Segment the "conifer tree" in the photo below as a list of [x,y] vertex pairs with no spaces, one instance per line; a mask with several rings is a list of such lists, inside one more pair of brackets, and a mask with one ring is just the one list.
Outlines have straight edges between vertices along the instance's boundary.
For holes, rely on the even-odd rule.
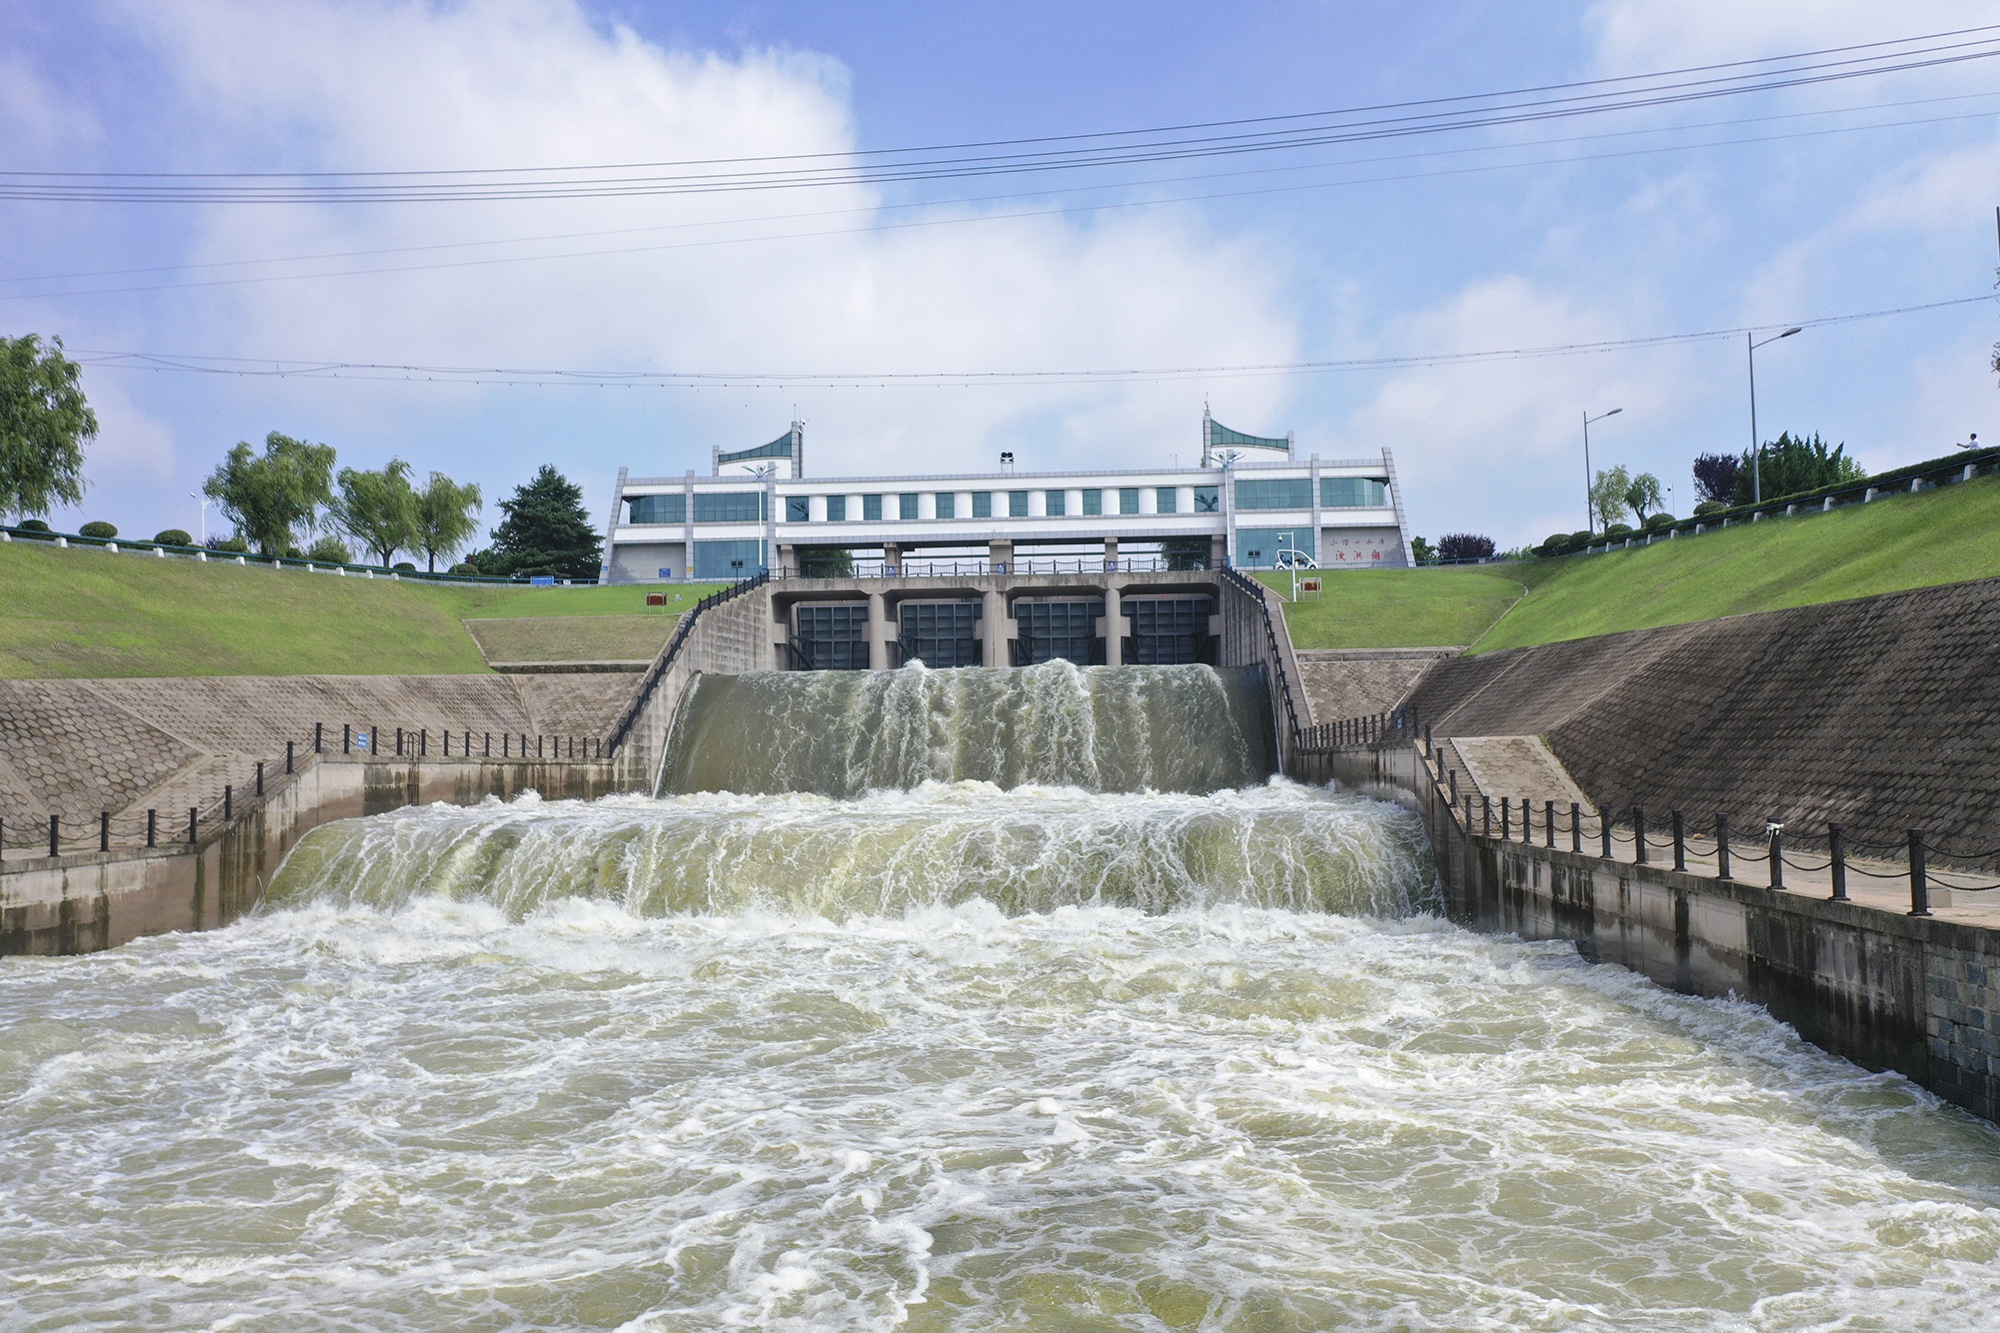
[[582,488],[567,480],[550,465],[543,465],[531,481],[517,488],[512,498],[498,502],[506,517],[493,531],[493,546],[473,556],[471,561],[485,573],[512,575],[553,575],[564,578],[596,578],[601,569],[602,543],[582,503]]

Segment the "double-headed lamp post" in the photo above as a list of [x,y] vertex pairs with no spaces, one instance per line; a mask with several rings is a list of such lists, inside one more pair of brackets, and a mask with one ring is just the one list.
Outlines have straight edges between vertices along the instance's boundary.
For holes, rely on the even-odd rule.
[[1583,417],[1583,432],[1586,490],[1586,529],[1594,535],[1595,529],[1595,519],[1594,506],[1591,495],[1592,476],[1589,452],[1589,442],[1588,429],[1591,424],[1622,412],[1622,408],[1615,408],[1592,417],[1586,410]]
[[1801,327],[1795,326],[1764,340],[1754,341],[1754,335],[1746,331],[1746,342],[1749,371],[1750,417],[1753,465],[1753,503],[1761,503],[1761,451],[1756,422],[1754,366],[1754,353],[1757,348],[1802,332]]

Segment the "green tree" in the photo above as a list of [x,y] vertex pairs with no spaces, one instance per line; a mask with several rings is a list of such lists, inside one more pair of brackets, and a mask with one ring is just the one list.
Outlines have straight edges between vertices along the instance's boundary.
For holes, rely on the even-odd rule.
[[1754,462],[1749,450],[1743,453],[1735,479],[1734,504],[1745,505],[1754,502],[1757,473],[1761,472],[1761,488],[1764,501],[1861,480],[1866,474],[1859,464],[1844,454],[1844,444],[1829,449],[1816,433],[1809,439],[1784,432],[1776,441],[1763,443]]
[[1411,538],[1411,552],[1413,558],[1418,565],[1435,564],[1438,559],[1437,551],[1429,541],[1421,536]]
[[1607,528],[1624,517],[1631,506],[1627,496],[1634,482],[1623,465],[1597,472],[1589,491],[1590,506],[1599,528]]
[[307,443],[272,430],[267,436],[261,457],[245,442],[239,442],[205,483],[203,490],[235,525],[237,533],[264,555],[280,555],[294,544],[295,533],[302,528],[309,531],[318,525],[321,507],[332,501],[333,446]]
[[547,464],[529,482],[517,488],[513,497],[498,504],[507,517],[494,530],[492,548],[479,553],[474,562],[485,572],[496,574],[550,574],[567,578],[594,578],[600,573],[602,544],[582,503],[582,491]]
[[462,548],[478,528],[473,514],[483,506],[480,490],[476,484],[458,484],[442,473],[432,472],[423,490],[417,494],[414,548],[426,554],[428,569],[434,573],[438,557],[453,555]]
[[83,447],[97,435],[98,423],[79,386],[80,366],[63,356],[63,343],[58,336],[46,350],[37,334],[0,338],[0,515],[46,515],[56,502],[80,503],[83,491]]
[[1637,516],[1642,526],[1646,520],[1648,510],[1660,509],[1663,499],[1661,484],[1656,477],[1648,473],[1642,473],[1632,478],[1623,496],[1625,503]]
[[388,567],[396,551],[410,548],[416,537],[418,498],[409,481],[410,464],[394,457],[379,472],[344,468],[339,475],[340,496],[333,508],[335,522],[341,530],[378,556],[380,565]]

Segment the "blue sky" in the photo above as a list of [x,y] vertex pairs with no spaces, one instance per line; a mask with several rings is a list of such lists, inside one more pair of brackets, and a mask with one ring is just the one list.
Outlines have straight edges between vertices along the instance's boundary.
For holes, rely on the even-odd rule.
[[[1418,532],[1486,531],[1507,546],[1582,525],[1581,412],[1625,409],[1592,432],[1593,462],[1656,472],[1686,512],[1693,454],[1744,448],[1749,432],[1741,336],[1570,356],[1283,375],[1198,374],[1115,383],[883,388],[890,373],[1202,367],[1408,357],[1771,325],[1977,296],[1993,288],[2000,178],[2000,59],[1825,86],[1426,140],[1050,176],[612,200],[289,205],[0,201],[0,330],[61,335],[92,362],[85,381],[103,420],[86,503],[59,522],[105,517],[134,534],[198,522],[192,492],[230,444],[275,430],[331,443],[355,466],[398,456],[504,494],[546,460],[577,479],[600,512],[620,465],[646,476],[705,466],[710,444],[758,444],[804,416],[811,473],[977,470],[1010,448],[1026,467],[1142,466],[1192,454],[1203,400],[1227,423],[1336,458],[1394,449]],[[173,0],[6,4],[0,54],[0,171],[420,171],[830,152],[1148,127],[1446,97],[1739,60],[2000,23],[2000,3],[1725,3],[1721,0],[1603,0],[1584,4],[878,5]],[[2000,440],[1988,351],[2000,328],[1990,302],[1811,328],[1758,356],[1762,432],[1816,431],[1879,467],[1941,454],[1973,431]],[[336,378],[225,376],[102,365],[102,352],[465,367],[854,374],[854,381],[720,388],[526,387],[347,372]]]

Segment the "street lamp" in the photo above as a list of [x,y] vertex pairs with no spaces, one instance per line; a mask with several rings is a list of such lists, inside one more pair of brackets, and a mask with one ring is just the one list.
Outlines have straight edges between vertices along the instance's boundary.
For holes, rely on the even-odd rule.
[[206,546],[206,531],[205,522],[206,510],[213,501],[209,498],[204,497],[198,493],[189,492],[189,498],[198,500],[200,504],[200,545]]
[[1588,429],[1591,424],[1622,412],[1622,408],[1615,408],[1594,417],[1585,412],[1583,419],[1583,428],[1586,488],[1586,508],[1587,530],[1594,535],[1595,514],[1590,492],[1592,481],[1592,475],[1589,454]]
[[1795,326],[1762,341],[1753,341],[1754,334],[1746,332],[1746,342],[1749,370],[1750,414],[1753,466],[1753,503],[1761,503],[1761,447],[1759,442],[1756,421],[1754,366],[1754,353],[1757,348],[1802,332],[1801,327]]

